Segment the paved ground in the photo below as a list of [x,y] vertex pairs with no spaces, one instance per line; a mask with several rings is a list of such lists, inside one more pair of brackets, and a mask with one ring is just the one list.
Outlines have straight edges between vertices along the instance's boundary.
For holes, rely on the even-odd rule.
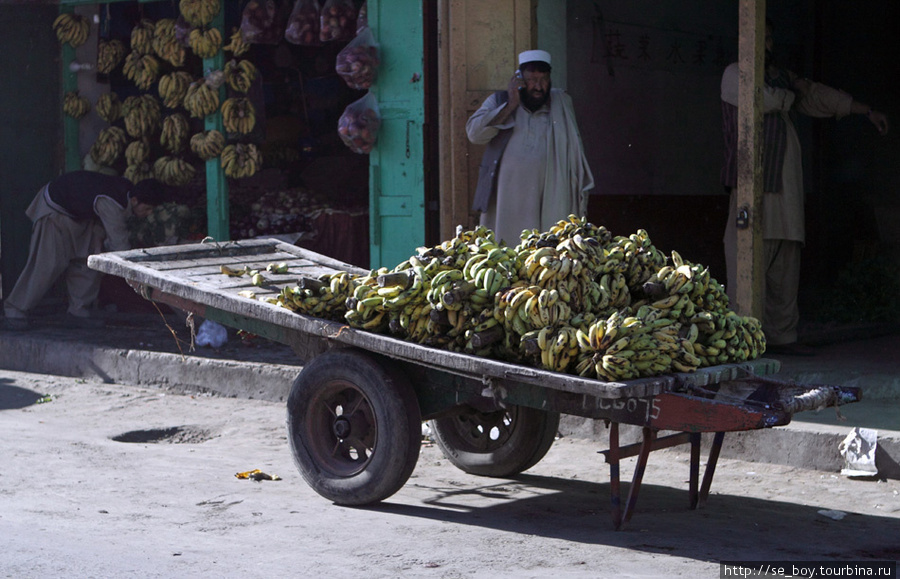
[[[180,394],[169,389],[0,370],[0,547],[0,576],[13,578],[76,577],[216,577],[455,578],[720,577],[720,561],[833,561],[861,563],[900,559],[900,480],[859,480],[821,471],[731,459],[720,460],[709,501],[703,510],[687,510],[688,455],[678,448],[652,455],[634,517],[621,532],[611,530],[608,469],[597,452],[603,445],[583,438],[565,437],[556,441],[546,457],[527,473],[514,478],[479,478],[456,469],[426,440],[411,479],[398,493],[376,507],[354,508],[337,507],[310,490],[294,467],[286,438],[284,404],[269,401]],[[236,473],[258,468],[283,480],[256,482],[236,479]],[[623,477],[630,477],[634,458],[623,462]]]

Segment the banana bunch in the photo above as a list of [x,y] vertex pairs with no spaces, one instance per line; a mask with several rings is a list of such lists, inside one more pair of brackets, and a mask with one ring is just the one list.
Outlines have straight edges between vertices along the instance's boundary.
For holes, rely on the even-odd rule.
[[125,150],[125,158],[127,166],[136,166],[147,162],[150,155],[149,141],[145,138],[140,138],[128,144]]
[[172,153],[177,154],[183,150],[188,140],[190,133],[190,126],[187,118],[182,113],[175,113],[164,117],[160,135],[160,144]]
[[385,298],[378,293],[379,288],[377,280],[378,276],[388,273],[387,268],[381,268],[372,271],[369,275],[355,279],[352,293],[345,301],[346,312],[344,318],[350,326],[361,329],[373,331],[383,331],[387,329],[389,319],[383,306]]
[[67,115],[76,119],[79,119],[86,115],[91,109],[90,101],[86,98],[81,96],[77,91],[68,91],[64,97],[63,110]]
[[667,262],[666,256],[653,245],[646,230],[640,228],[636,233],[626,236],[616,236],[605,248],[606,257],[604,271],[618,271],[624,274],[626,278],[626,282],[630,289],[638,287],[648,278]]
[[229,44],[223,46],[223,50],[231,52],[235,58],[243,55],[250,50],[251,45],[244,40],[242,32],[240,28],[234,28],[230,38]]
[[60,43],[65,44],[67,43],[75,49],[85,43],[90,33],[90,19],[84,16],[72,13],[64,13],[57,16],[54,21],[52,26]]
[[209,24],[219,12],[220,8],[219,0],[180,0],[179,5],[179,9],[181,14],[188,23],[193,26],[205,26]]
[[534,330],[521,337],[523,344],[531,342],[532,346],[526,346],[524,350],[531,350],[535,348],[539,351],[539,360],[540,366],[547,370],[558,372],[568,372],[580,350],[577,338],[577,329],[571,325],[563,324],[558,329],[548,326]]
[[110,74],[122,60],[127,52],[124,43],[117,39],[110,40],[101,40],[98,45],[97,68],[98,73],[103,74]]
[[223,70],[226,84],[234,91],[242,93],[247,93],[252,85],[258,74],[258,69],[250,60],[246,59],[239,60],[233,59],[226,63]]
[[117,120],[122,116],[122,105],[117,93],[109,92],[101,95],[96,104],[96,112],[101,119],[111,124]]
[[127,137],[124,130],[118,127],[112,126],[104,129],[100,132],[97,139],[91,147],[89,153],[92,159],[97,165],[104,166],[112,166],[119,158],[122,154],[127,141]]
[[178,41],[176,35],[175,28],[176,20],[169,18],[164,18],[159,20],[155,24],[151,44],[153,52],[160,58],[177,68],[182,67],[184,64],[186,53],[185,49]]
[[209,160],[218,157],[222,152],[225,146],[225,136],[219,131],[215,129],[194,134],[190,140],[190,146],[192,151],[199,157],[204,160]]
[[193,79],[189,72],[182,71],[176,71],[160,77],[157,89],[164,106],[171,109],[181,107],[185,97]]
[[223,125],[226,130],[231,133],[244,134],[248,134],[252,131],[256,124],[256,114],[255,107],[249,99],[244,97],[233,97],[225,100],[221,108]]
[[130,45],[133,52],[139,55],[147,55],[151,53],[153,49],[152,44],[155,31],[155,26],[151,21],[144,19],[139,22],[132,30],[130,34]]
[[359,276],[345,272],[337,272],[329,274],[325,274],[318,279],[302,278],[297,286],[285,286],[274,300],[270,302],[298,313],[327,319],[342,320],[345,316],[347,299],[351,297],[356,285],[356,280]]
[[143,162],[145,163],[133,164],[129,164],[124,171],[123,176],[134,184],[146,179],[153,178],[154,176],[153,170],[149,163]]
[[242,178],[249,177],[255,174],[262,165],[262,156],[257,146],[253,144],[236,143],[228,145],[224,147],[221,153],[221,164],[227,177],[234,178]]
[[766,351],[766,339],[758,319],[748,316],[741,316],[729,310],[723,313],[699,312],[691,319],[698,328],[698,337],[694,344],[695,353],[701,359],[703,367],[732,362],[741,362],[757,358]]
[[193,166],[182,159],[174,156],[163,156],[156,160],[153,165],[153,173],[155,178],[168,185],[175,186],[181,186],[185,185],[191,181],[195,174],[195,169]]
[[723,287],[711,276],[709,270],[705,266],[685,262],[677,252],[672,251],[672,265],[665,265],[647,279],[642,285],[640,290],[650,304],[657,308],[669,310],[668,316],[677,320],[686,321],[698,311],[707,311],[720,313],[728,310],[728,298]]
[[149,136],[157,131],[160,121],[160,105],[158,100],[150,94],[126,97],[122,107],[122,111],[127,133],[134,138]]
[[140,90],[147,90],[158,79],[160,72],[160,64],[158,59],[154,56],[150,54],[144,54],[134,51],[126,55],[123,67],[123,72],[128,79],[133,81]]
[[218,92],[207,84],[205,79],[200,79],[189,84],[183,100],[183,107],[195,118],[204,118],[218,109],[220,104]]
[[222,46],[222,36],[220,31],[216,28],[211,28],[203,30],[194,27],[189,34],[189,43],[191,48],[196,55],[202,58],[212,58],[218,53]]
[[510,333],[520,337],[528,334],[533,330],[568,322],[573,316],[571,307],[561,299],[558,289],[548,289],[535,285],[528,285],[527,280],[521,280],[505,291],[500,293],[492,311],[493,317]]

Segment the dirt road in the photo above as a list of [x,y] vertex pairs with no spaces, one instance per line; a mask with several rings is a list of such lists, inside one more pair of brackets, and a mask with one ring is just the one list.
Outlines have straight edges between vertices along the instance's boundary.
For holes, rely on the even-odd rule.
[[[425,444],[413,476],[403,489],[381,505],[369,508],[340,508],[307,488],[292,462],[285,434],[284,406],[267,402],[174,394],[157,389],[95,383],[35,374],[0,371],[0,577],[425,577],[429,578],[510,577],[718,577],[722,560],[897,560],[900,556],[900,481],[852,480],[833,474],[731,460],[720,461],[708,505],[701,511],[687,511],[688,455],[676,449],[652,455],[635,517],[623,531],[613,532],[609,519],[608,470],[595,442],[566,438],[557,441],[544,460],[518,479],[489,479],[467,475],[445,461],[436,447]],[[234,473],[256,469],[283,477],[278,481],[239,480]],[[828,510],[846,513],[839,521],[818,512]],[[629,478],[633,458],[622,473]]]

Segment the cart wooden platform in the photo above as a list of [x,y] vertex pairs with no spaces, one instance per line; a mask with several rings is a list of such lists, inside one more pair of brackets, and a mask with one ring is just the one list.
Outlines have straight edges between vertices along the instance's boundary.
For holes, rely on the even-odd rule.
[[[289,438],[295,462],[308,484],[321,495],[341,505],[363,505],[386,499],[405,485],[418,460],[422,420],[430,420],[435,439],[453,465],[469,473],[497,477],[513,476],[537,464],[550,448],[556,436],[561,413],[604,420],[609,426],[609,449],[603,452],[610,469],[611,515],[617,529],[632,516],[650,452],[682,444],[690,444],[689,508],[696,508],[706,501],[725,433],[788,425],[794,412],[859,400],[859,389],[828,386],[797,386],[767,378],[781,369],[777,360],[764,359],[618,383],[596,380],[442,350],[352,328],[342,323],[297,314],[263,300],[303,278],[335,271],[366,271],[274,239],[160,247],[94,255],[87,261],[91,268],[124,278],[143,297],[290,346],[304,362],[287,401]],[[248,276],[232,277],[221,274],[221,266],[265,270],[268,264],[285,262],[289,267],[287,274],[265,273],[272,285],[253,287]],[[620,460],[633,456],[639,457],[625,503],[620,496]],[[624,446],[619,443],[619,424],[637,425],[642,429],[642,442]],[[700,479],[701,433],[714,433],[704,474]],[[254,290],[256,300],[239,295],[241,290]]]

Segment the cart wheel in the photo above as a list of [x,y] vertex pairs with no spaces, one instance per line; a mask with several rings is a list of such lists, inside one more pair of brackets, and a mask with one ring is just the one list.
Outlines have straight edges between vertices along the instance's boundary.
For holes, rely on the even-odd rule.
[[435,440],[445,455],[455,466],[468,473],[485,476],[500,477],[515,475],[537,464],[550,449],[557,434],[560,414],[521,406],[511,406],[506,409],[485,413],[468,407],[463,412],[430,421]]
[[287,404],[287,421],[290,444],[295,463],[307,483],[320,495],[342,505],[363,505],[380,501],[392,495],[406,483],[416,464],[421,443],[421,417],[415,393],[404,375],[388,362],[355,350],[341,349],[327,352],[313,359],[295,380]]

